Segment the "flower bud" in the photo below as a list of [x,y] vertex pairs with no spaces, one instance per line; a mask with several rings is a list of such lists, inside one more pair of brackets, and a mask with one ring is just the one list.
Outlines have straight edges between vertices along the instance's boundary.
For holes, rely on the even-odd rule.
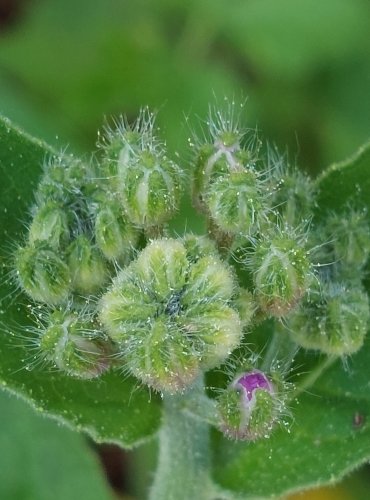
[[71,376],[84,379],[91,379],[99,376],[109,368],[110,342],[101,332],[93,319],[72,313],[64,313],[60,311],[56,311],[50,315],[47,327],[40,337],[39,342],[39,347],[41,355],[48,361],[53,363],[57,368]]
[[368,295],[357,287],[351,288],[333,283],[328,284],[324,283],[321,290],[313,290],[307,297],[298,309],[292,312],[287,318],[286,327],[293,340],[299,345],[307,349],[314,349],[329,354],[341,356],[351,354],[359,350],[363,344],[369,325],[370,313]]
[[243,166],[247,164],[250,159],[248,152],[240,149],[239,141],[241,137],[236,133],[223,133],[221,138],[216,138],[214,145],[206,144],[198,148],[193,180],[193,198],[195,206],[199,209],[205,210],[205,194],[209,189],[213,182],[224,175],[227,175],[231,171],[243,169]]
[[262,372],[257,370],[240,374],[221,395],[218,401],[218,407],[222,421],[221,430],[227,437],[238,440],[247,440],[251,441],[263,437],[269,437],[276,421],[279,415],[282,411],[282,403],[277,394],[277,389],[274,383]]
[[200,236],[192,234],[187,234],[183,239],[183,243],[186,249],[187,253],[187,258],[191,263],[195,263],[201,258],[206,256],[213,255],[218,256],[218,252],[214,241],[206,236]]
[[52,157],[45,167],[44,174],[37,188],[36,197],[37,202],[41,207],[51,200],[58,203],[62,206],[67,206],[74,203],[76,197],[88,184],[92,177],[91,166],[65,154],[58,156]]
[[132,225],[125,221],[122,214],[113,206],[108,205],[98,210],[95,221],[95,239],[97,246],[101,251],[106,259],[113,261],[117,260],[125,262],[135,246],[137,242],[139,233]]
[[215,256],[202,257],[195,263],[188,259],[186,248],[180,241],[172,239],[162,239],[151,242],[129,266],[121,271],[106,294],[101,299],[101,320],[109,335],[117,343],[130,371],[145,383],[158,390],[172,393],[182,390],[194,380],[201,370],[215,367],[221,363],[239,343],[242,335],[240,320],[236,311],[229,306],[235,289],[234,277],[230,270]]
[[68,297],[71,286],[71,279],[69,270],[67,266],[49,246],[40,245],[34,246],[27,246],[18,250],[15,256],[15,267],[18,280],[21,286],[24,290],[33,300],[53,305],[59,304],[65,301]]
[[133,223],[146,228],[153,226],[160,225],[167,221],[173,214],[177,208],[181,191],[180,183],[182,175],[181,171],[178,166],[167,158],[162,150],[152,147],[141,151],[137,154],[126,168],[122,168],[119,173],[120,192],[121,198],[129,220]]
[[70,245],[67,250],[67,260],[72,281],[72,286],[75,291],[85,294],[90,294],[94,293],[103,285],[107,278],[107,268],[103,258],[99,251],[96,249],[85,235],[79,235]]
[[294,227],[302,223],[302,221],[308,221],[312,216],[314,205],[314,188],[313,181],[305,174],[297,169],[294,170],[288,167],[278,168],[282,166],[279,164],[277,168],[271,167],[270,189],[271,193],[269,204],[289,226]]
[[293,308],[306,292],[312,276],[311,266],[308,257],[308,252],[292,237],[282,233],[271,238],[266,237],[255,244],[254,252],[250,254],[247,264],[253,275],[256,300],[263,311],[277,317],[283,316]]
[[366,263],[369,257],[370,251],[370,229],[366,212],[352,211],[340,215],[332,214],[326,221],[326,232],[330,237],[333,250],[333,260],[338,262],[343,266],[348,266],[349,272],[354,273],[354,269],[362,268]]
[[211,216],[219,228],[226,232],[233,233],[244,233],[249,235],[255,231],[257,220],[257,216],[262,207],[260,190],[256,174],[252,171],[243,171],[233,172],[228,175],[224,175],[211,184],[207,192],[207,206]]
[[29,241],[31,245],[41,242],[45,243],[55,250],[57,250],[68,243],[69,238],[68,217],[64,210],[54,202],[48,202],[47,204],[38,209],[31,224],[29,232]]

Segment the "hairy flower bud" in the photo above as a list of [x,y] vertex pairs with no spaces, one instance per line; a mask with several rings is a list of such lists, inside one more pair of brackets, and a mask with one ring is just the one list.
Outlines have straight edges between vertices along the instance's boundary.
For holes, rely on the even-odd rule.
[[55,311],[49,315],[47,328],[42,332],[39,341],[39,350],[44,359],[52,363],[60,370],[71,376],[84,379],[91,379],[99,376],[109,368],[109,357],[111,344],[107,338],[101,332],[93,318],[85,317],[83,315],[70,312]]
[[252,170],[245,170],[230,173],[221,177],[211,184],[207,193],[207,206],[211,216],[219,228],[226,232],[233,233],[243,233],[248,235],[254,232],[256,228],[257,216],[262,207],[260,189],[257,176]]
[[233,274],[216,256],[202,257],[195,264],[188,260],[185,246],[180,241],[172,239],[162,239],[154,241],[143,250],[136,260],[118,274],[111,287],[101,300],[101,320],[111,338],[118,343],[129,370],[142,381],[158,390],[172,393],[182,390],[193,381],[202,369],[209,369],[221,363],[239,343],[242,335],[240,320],[237,313],[229,304],[234,293],[235,284]]
[[120,195],[129,220],[133,223],[146,228],[162,224],[168,220],[173,214],[177,208],[181,191],[181,179],[182,175],[181,171],[177,165],[166,157],[164,151],[158,148],[153,146],[137,153],[127,167],[120,168],[119,173]]
[[333,248],[333,260],[338,262],[343,266],[348,266],[349,271],[353,273],[354,268],[362,268],[366,263],[369,257],[370,251],[370,228],[368,222],[368,216],[366,212],[352,211],[340,215],[332,214],[326,221],[326,231],[330,238],[330,244]]
[[123,214],[112,205],[108,205],[98,210],[95,220],[95,238],[97,246],[102,252],[106,259],[113,261],[116,260],[125,262],[127,258],[131,253],[137,242],[139,233],[133,226],[124,219]]
[[49,304],[56,305],[65,301],[69,294],[71,287],[71,276],[67,266],[50,247],[43,245],[38,245],[34,246],[28,246],[18,249],[15,256],[15,268],[18,280],[21,286],[24,290],[33,300]]
[[269,437],[276,421],[282,411],[283,407],[282,401],[278,397],[276,384],[271,381],[264,373],[258,370],[255,370],[239,375],[221,395],[218,401],[218,406],[222,422],[221,429],[226,436],[233,439],[251,441],[263,437]]
[[69,238],[68,217],[64,210],[57,204],[51,201],[39,208],[36,213],[31,224],[29,232],[29,241],[31,245],[42,242],[47,244],[53,249],[57,250],[68,243]]
[[183,243],[186,249],[187,253],[187,258],[191,263],[195,263],[201,258],[207,256],[212,255],[219,256],[216,246],[213,240],[212,240],[206,236],[200,236],[192,234],[187,234],[183,239]]
[[279,317],[286,314],[293,308],[306,292],[312,276],[311,266],[308,257],[308,252],[292,236],[281,233],[270,238],[267,236],[256,242],[254,250],[247,259],[247,266],[253,274],[256,299],[261,309],[271,315]]
[[45,166],[43,176],[39,184],[35,195],[38,205],[42,206],[46,204],[51,200],[63,206],[73,205],[76,200],[76,195],[80,195],[81,193],[92,180],[93,177],[91,165],[83,163],[83,162],[65,154],[58,156],[53,156]]
[[225,133],[220,137],[215,139],[214,145],[206,144],[198,148],[197,158],[195,164],[195,168],[193,182],[193,198],[195,206],[204,211],[205,203],[205,194],[215,180],[227,174],[231,171],[240,170],[247,164],[250,157],[247,151],[241,150],[239,142],[240,138],[239,134],[235,133]]
[[87,236],[83,235],[79,235],[70,245],[67,250],[67,260],[71,276],[73,289],[78,292],[90,294],[95,292],[103,285],[107,278],[107,268],[103,258],[99,251],[93,245]]
[[305,348],[319,350],[327,354],[332,354],[340,356],[354,353],[362,347],[369,325],[370,315],[368,295],[356,287],[348,288],[344,285],[330,283],[323,284],[322,288],[311,291],[300,307],[289,315],[285,324],[290,335],[295,342]]
[[269,203],[274,212],[278,213],[285,223],[293,227],[300,224],[304,221],[309,220],[312,216],[314,205],[314,185],[312,180],[305,174],[299,170],[283,166],[278,162],[276,167],[273,163],[270,168],[269,187],[271,194]]

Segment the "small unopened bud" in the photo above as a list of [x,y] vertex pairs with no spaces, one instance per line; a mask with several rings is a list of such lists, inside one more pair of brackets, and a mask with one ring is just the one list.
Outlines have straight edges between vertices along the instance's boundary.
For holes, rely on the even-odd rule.
[[62,246],[67,244],[69,239],[68,217],[64,210],[59,205],[52,202],[49,202],[37,210],[29,230],[29,242],[32,244],[36,244],[42,242],[47,244],[53,249],[57,250]]
[[343,285],[331,283],[323,285],[321,290],[313,290],[299,307],[289,315],[285,324],[293,340],[304,348],[318,350],[325,353],[341,356],[351,354],[359,350],[363,344],[369,325],[370,315],[368,295],[357,287],[348,288]]
[[257,176],[252,170],[245,170],[243,171],[232,172],[228,175],[225,175],[216,180],[209,188],[207,196],[207,206],[211,216],[219,228],[226,232],[233,233],[243,233],[248,235],[254,232],[256,228],[257,218],[262,206],[260,189]]
[[296,305],[306,292],[312,277],[311,266],[306,249],[292,237],[283,233],[270,238],[266,237],[262,240],[256,243],[254,252],[249,256],[247,264],[253,275],[256,299],[262,310],[271,315],[279,317],[286,314]]
[[208,126],[201,139],[195,138],[196,156],[194,163],[193,200],[195,206],[200,210],[207,213],[206,193],[210,191],[212,183],[219,178],[232,172],[242,171],[246,168],[253,169],[257,159],[259,144],[254,133],[251,137],[244,128],[240,126],[240,120],[244,104],[238,105],[234,102],[227,102],[225,107],[221,110],[216,107],[210,107],[207,122]]
[[221,429],[227,437],[238,440],[255,440],[262,437],[269,437],[276,421],[283,409],[281,400],[279,399],[276,386],[264,373],[258,370],[256,370],[239,375],[221,395],[218,401],[218,406],[222,421]]
[[109,357],[111,344],[98,328],[94,320],[74,313],[63,313],[60,311],[56,311],[50,315],[47,327],[40,337],[39,344],[40,353],[47,361],[51,362],[60,370],[71,376],[84,379],[91,379],[99,376],[109,368]]
[[193,186],[193,198],[195,206],[199,209],[204,210],[205,204],[205,194],[209,189],[212,183],[221,176],[229,174],[230,171],[243,169],[243,165],[246,165],[250,159],[248,152],[241,150],[239,142],[240,138],[238,134],[231,133],[226,135],[224,140],[221,138],[215,139],[214,145],[208,144],[201,146],[198,150],[194,173]]
[[58,256],[55,251],[47,246],[41,245],[35,246],[27,246],[18,250],[15,256],[15,267],[18,280],[21,286],[24,290],[33,300],[53,305],[59,304],[65,301],[69,294],[71,287],[71,276],[68,267]]
[[352,211],[340,215],[334,214],[329,217],[325,222],[326,228],[326,232],[330,237],[330,244],[333,248],[333,256],[334,260],[343,266],[348,266],[350,272],[354,273],[354,269],[362,268],[366,263],[369,257],[370,251],[370,228],[368,222],[368,216],[366,212]]
[[71,243],[67,250],[67,260],[71,276],[73,289],[78,292],[90,294],[95,292],[103,285],[107,278],[107,271],[106,264],[100,252],[96,249],[85,235],[80,235]]
[[200,236],[192,234],[187,234],[183,239],[183,243],[186,249],[187,253],[187,258],[190,262],[195,263],[201,258],[205,256],[214,255],[218,256],[218,253],[215,242],[206,236]]
[[95,221],[95,236],[96,244],[107,260],[116,260],[125,261],[131,253],[137,242],[139,233],[131,224],[125,221],[122,214],[111,206],[107,206],[98,211]]
[[177,208],[181,191],[181,180],[182,176],[181,171],[177,165],[166,157],[164,151],[157,148],[151,147],[136,154],[135,156],[126,168],[121,168],[119,172],[120,195],[129,220],[133,223],[146,228],[162,224],[168,220],[173,214]]
[[308,176],[299,170],[281,166],[279,163],[276,169],[273,164],[270,171],[272,178],[270,178],[271,185],[269,187],[271,194],[269,201],[271,208],[281,216],[285,223],[293,227],[305,221],[309,220],[312,216],[314,205],[314,183]]

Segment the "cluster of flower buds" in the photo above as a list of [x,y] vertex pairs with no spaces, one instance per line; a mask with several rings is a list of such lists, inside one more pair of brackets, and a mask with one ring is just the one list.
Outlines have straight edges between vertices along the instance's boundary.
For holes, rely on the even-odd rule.
[[352,354],[361,348],[370,323],[370,313],[368,296],[361,282],[363,271],[370,253],[370,229],[366,219],[366,213],[347,208],[342,214],[330,214],[325,221],[325,225],[319,227],[312,237],[318,247],[313,252],[312,258],[317,268],[316,278],[312,283],[310,290],[300,305],[286,318],[285,327],[293,340],[304,348],[318,350],[329,355],[343,356]]
[[109,290],[102,296],[100,318],[110,337],[116,342],[130,372],[150,386],[163,392],[175,393],[187,387],[201,372],[217,366],[226,359],[240,342],[242,334],[241,321],[231,302],[236,289],[235,278],[230,268],[223,263],[216,254],[204,255],[201,245],[198,246],[197,261],[194,260],[194,243],[188,255],[186,244],[174,239],[160,239],[152,242],[142,251],[136,260],[118,274]]
[[[203,139],[194,141],[193,200],[195,207],[208,222],[208,236],[188,234],[174,238],[166,225],[179,206],[185,173],[168,155],[164,144],[154,135],[154,115],[144,109],[132,127],[122,119],[114,128],[107,128],[99,144],[100,151],[91,162],[83,162],[65,154],[50,159],[46,166],[36,192],[31,222],[25,244],[15,252],[14,263],[18,285],[45,313],[37,330],[37,347],[41,358],[68,375],[85,379],[98,377],[113,364],[153,389],[169,395],[186,391],[206,372],[228,362],[231,354],[237,349],[242,359],[249,355],[244,336],[265,319],[278,325],[278,334],[304,348],[342,356],[353,353],[361,347],[369,324],[369,301],[358,276],[366,264],[370,251],[370,233],[366,213],[349,209],[341,214],[329,214],[320,226],[315,221],[316,199],[314,182],[287,164],[287,159],[271,148],[263,155],[256,135],[242,128],[232,106],[225,115],[212,111]],[[242,364],[234,369],[238,374],[217,400],[219,427],[229,438],[252,440],[268,435],[285,412],[287,393],[284,375],[271,368],[259,370],[255,364],[247,368]]]

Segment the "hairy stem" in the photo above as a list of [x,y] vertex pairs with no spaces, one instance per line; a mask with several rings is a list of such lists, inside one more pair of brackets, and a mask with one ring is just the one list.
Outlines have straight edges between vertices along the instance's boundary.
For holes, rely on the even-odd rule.
[[210,460],[209,453],[209,425],[205,422],[184,411],[184,399],[194,398],[194,391],[199,392],[204,390],[200,383],[185,394],[177,396],[164,396],[162,427],[159,434],[159,461],[153,485],[149,496],[150,500],[211,500],[214,496],[214,490],[209,473]]

